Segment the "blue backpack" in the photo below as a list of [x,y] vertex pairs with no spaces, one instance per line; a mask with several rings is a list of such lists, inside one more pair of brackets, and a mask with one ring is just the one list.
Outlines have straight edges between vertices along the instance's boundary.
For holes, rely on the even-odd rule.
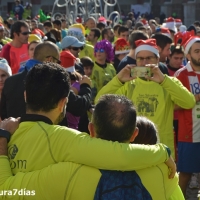
[[152,200],[152,197],[143,185],[140,178],[136,172],[134,171],[126,172],[116,171],[100,170],[102,174],[102,175],[98,184],[95,195],[94,200]]

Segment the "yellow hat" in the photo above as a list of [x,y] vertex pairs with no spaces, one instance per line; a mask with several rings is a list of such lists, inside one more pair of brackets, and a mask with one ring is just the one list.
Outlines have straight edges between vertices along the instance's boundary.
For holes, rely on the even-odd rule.
[[83,25],[81,24],[73,24],[73,25],[69,27],[69,31],[72,30],[79,32],[81,32],[84,36],[85,34],[85,29]]
[[41,38],[35,34],[30,34],[28,40],[29,43],[33,41],[38,41],[42,42]]

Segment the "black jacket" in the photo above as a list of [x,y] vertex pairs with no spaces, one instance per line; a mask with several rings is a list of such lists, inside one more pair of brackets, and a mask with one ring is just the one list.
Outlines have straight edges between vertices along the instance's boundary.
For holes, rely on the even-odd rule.
[[[0,107],[0,115],[2,119],[2,120],[9,117],[20,117],[25,114],[26,110],[26,105],[24,99],[24,83],[26,76],[28,72],[29,71],[25,70],[24,71],[18,74],[12,76],[8,78],[5,82],[4,87],[2,93]],[[90,106],[91,93],[91,89],[89,85],[87,84],[82,84],[80,87],[79,95],[75,95],[72,90],[70,91],[68,99],[67,110],[69,112],[76,116],[81,116]]]

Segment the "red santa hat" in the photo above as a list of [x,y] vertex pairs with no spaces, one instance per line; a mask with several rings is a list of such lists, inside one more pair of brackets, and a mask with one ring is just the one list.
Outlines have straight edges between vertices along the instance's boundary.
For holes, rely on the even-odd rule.
[[72,73],[76,71],[75,70],[76,57],[68,51],[62,51],[60,54],[61,66],[63,66],[66,70],[67,71]]
[[159,32],[171,38],[171,36],[170,32],[168,28],[160,27],[157,29],[156,28],[156,32]]
[[149,27],[148,21],[144,19],[142,19],[140,20],[144,27],[147,28]]
[[135,56],[136,56],[138,52],[146,50],[146,51],[150,51],[155,54],[156,54],[157,57],[161,57],[159,55],[158,45],[157,47],[156,40],[154,39],[150,39],[146,40],[139,40],[135,41],[136,47],[135,52]]
[[127,41],[123,38],[118,38],[115,43],[115,54],[117,55],[127,53],[131,52],[130,51],[130,46]]
[[82,23],[82,19],[79,15],[76,19],[76,22],[81,24]]
[[175,19],[175,22],[176,26],[181,26],[182,24],[182,23],[181,19]]
[[0,23],[0,30],[4,30],[4,28],[3,24]]
[[188,53],[191,47],[195,42],[200,41],[200,37],[196,36],[193,36],[189,38],[184,45],[184,50],[185,54],[189,54]]
[[163,27],[168,28],[170,30],[174,31],[176,34],[177,30],[175,20],[174,18],[170,17],[168,19],[167,17],[165,24],[164,22]]
[[99,16],[98,22],[100,23],[104,23],[102,24],[107,25],[107,21],[105,17],[101,16],[100,18]]
[[192,31],[179,32],[174,35],[174,44],[177,45],[179,43],[182,47],[189,39],[190,38],[194,36],[195,36],[195,34],[194,30],[190,30]]

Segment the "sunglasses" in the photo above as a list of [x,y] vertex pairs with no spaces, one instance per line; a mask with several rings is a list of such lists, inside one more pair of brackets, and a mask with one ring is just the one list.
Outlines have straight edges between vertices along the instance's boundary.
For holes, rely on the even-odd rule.
[[78,49],[83,50],[83,47],[73,47],[69,48],[75,51],[77,51],[80,50]]
[[55,57],[53,56],[46,56],[46,58],[50,58],[51,57],[55,60],[57,64],[61,64],[61,61]]
[[23,35],[27,35],[31,34],[31,32],[27,32],[29,31],[25,32],[19,32]]
[[102,49],[95,49],[95,53],[100,52],[100,53],[104,53],[105,51],[105,50],[101,48]]

